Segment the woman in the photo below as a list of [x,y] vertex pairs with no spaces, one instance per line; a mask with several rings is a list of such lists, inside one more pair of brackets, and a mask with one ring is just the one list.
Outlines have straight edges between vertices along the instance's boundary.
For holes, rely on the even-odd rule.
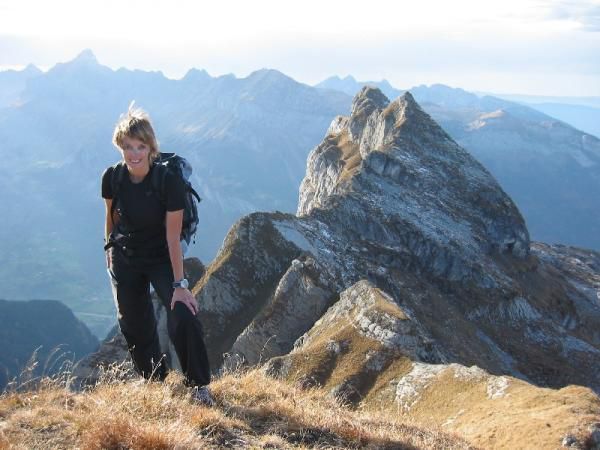
[[134,109],[132,102],[127,113],[121,116],[114,130],[113,143],[121,153],[122,162],[106,169],[102,177],[102,196],[105,200],[106,213],[105,232],[107,266],[112,279],[113,294],[117,305],[119,326],[126,340],[137,372],[146,378],[164,379],[166,372],[164,357],[160,352],[155,316],[150,296],[150,283],[168,311],[168,332],[179,359],[187,384],[195,388],[193,394],[194,399],[210,406],[213,402],[206,385],[210,382],[210,371],[200,322],[195,317],[198,311],[196,300],[188,288],[183,269],[183,257],[180,239],[185,201],[185,186],[181,177],[169,172],[165,178],[165,194],[162,199],[154,190],[151,181],[152,170],[166,169],[153,164],[159,154],[158,142],[147,114],[140,109]]

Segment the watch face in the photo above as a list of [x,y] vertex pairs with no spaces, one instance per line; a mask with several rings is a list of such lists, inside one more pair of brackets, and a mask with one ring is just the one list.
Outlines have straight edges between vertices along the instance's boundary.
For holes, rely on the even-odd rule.
[[187,279],[185,279],[185,278],[181,280],[173,283],[173,287],[176,288],[181,288],[186,289],[189,287],[189,283]]

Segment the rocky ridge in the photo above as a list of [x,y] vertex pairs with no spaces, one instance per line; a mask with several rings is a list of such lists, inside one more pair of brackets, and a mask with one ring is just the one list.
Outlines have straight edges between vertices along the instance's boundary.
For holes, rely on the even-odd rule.
[[[410,88],[410,92],[419,104],[446,132],[490,171],[516,204],[526,220],[530,235],[538,241],[553,242],[600,250],[600,231],[596,195],[600,188],[600,143],[594,109],[581,106],[562,106],[572,109],[570,113],[547,103],[548,109],[530,103],[532,99],[476,94],[457,88],[436,84],[429,86],[422,85]],[[390,98],[396,98],[406,92],[392,87],[386,82],[357,81],[346,76],[344,80],[332,78],[316,86],[337,90],[354,96],[365,84],[379,88]]]
[[[512,375],[545,386],[563,386],[572,382],[599,389],[598,360],[598,336],[591,332],[600,319],[597,300],[591,299],[586,281],[577,283],[550,261],[560,248],[530,244],[527,229],[517,209],[488,172],[450,138],[414,101],[409,93],[390,103],[377,89],[365,88],[354,100],[351,116],[335,118],[323,143],[311,152],[301,190],[297,215],[257,213],[245,217],[232,228],[220,253],[196,288],[202,317],[207,317],[208,342],[216,344],[214,362],[218,364],[223,351],[255,363],[260,348],[262,360],[285,353],[343,292],[364,278],[395,300],[419,330],[420,339],[436,350],[417,360],[479,366],[493,373]],[[302,307],[312,313],[298,322],[293,310],[307,291],[312,291]],[[594,275],[594,266],[585,266],[585,281]],[[573,358],[589,361],[581,366],[573,366]],[[288,335],[275,334],[275,324]],[[235,329],[221,326],[226,322],[236,324]],[[590,261],[598,257],[591,251]]]
[[[446,373],[466,373],[491,401],[506,383],[519,385],[544,405],[542,387],[561,388],[575,383],[600,391],[600,305],[598,280],[600,255],[592,251],[530,242],[527,228],[517,208],[489,173],[424,113],[408,92],[391,103],[376,89],[366,88],[354,100],[350,117],[336,117],[322,143],[310,153],[301,189],[297,214],[255,213],[244,217],[231,229],[219,253],[195,289],[215,367],[220,365],[222,352],[226,365],[266,363],[267,373],[308,386],[327,386],[333,395],[353,405],[406,411],[426,405],[422,393],[428,385],[434,397],[448,388],[458,396],[460,383],[449,386]],[[553,442],[583,420],[587,424],[600,413],[600,404],[595,393],[583,387],[580,393],[590,415],[581,416],[575,406],[557,420],[565,425],[544,436]],[[490,434],[469,435],[466,429],[454,428],[480,444],[491,445]],[[437,418],[440,426],[461,412],[459,408]],[[483,429],[506,428],[517,426],[487,422]],[[515,436],[525,436],[533,423],[526,421]],[[521,404],[522,417],[527,417],[527,405]],[[501,446],[516,444],[508,439]]]
[[[244,217],[231,228],[217,256],[194,288],[213,368],[262,363],[269,374],[308,386],[326,386],[332,395],[354,406],[383,408],[443,424],[487,446],[497,427],[508,433],[516,424],[485,422],[486,406],[459,427],[460,405],[470,407],[465,399],[474,391],[490,409],[501,403],[486,403],[501,397],[509,385],[517,385],[547,407],[541,389],[581,385],[572,408],[554,419],[564,425],[548,438],[553,442],[578,423],[591,423],[600,413],[600,401],[593,391],[600,392],[600,255],[594,251],[531,242],[522,216],[491,175],[449,136],[417,105],[409,92],[391,103],[379,90],[365,87],[354,99],[350,116],[334,119],[323,142],[311,151],[300,193],[297,214],[254,213]],[[432,398],[457,405],[438,414],[426,411],[438,404]],[[477,388],[460,397],[466,389],[461,380]],[[529,422],[519,429],[523,437],[530,432]],[[520,404],[523,417],[527,416],[527,404]],[[515,448],[510,439],[499,445]],[[476,423],[483,424],[478,436]]]

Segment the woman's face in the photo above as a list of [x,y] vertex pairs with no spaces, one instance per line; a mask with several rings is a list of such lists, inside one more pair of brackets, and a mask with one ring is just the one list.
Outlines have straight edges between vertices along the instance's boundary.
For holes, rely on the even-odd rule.
[[123,145],[122,152],[123,158],[130,171],[138,174],[145,173],[149,170],[150,164],[149,153],[150,155],[150,147],[146,144],[138,139],[125,136],[123,140]]

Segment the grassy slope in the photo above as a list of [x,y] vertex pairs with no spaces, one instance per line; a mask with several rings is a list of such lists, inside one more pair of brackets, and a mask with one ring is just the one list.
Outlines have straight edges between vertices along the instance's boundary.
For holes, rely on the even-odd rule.
[[407,420],[376,413],[353,411],[337,403],[318,389],[301,390],[289,384],[265,377],[259,370],[226,374],[210,384],[218,405],[210,409],[189,402],[189,392],[179,375],[172,373],[164,383],[148,383],[138,379],[128,380],[111,373],[89,391],[74,393],[65,388],[63,382],[47,380],[34,389],[5,393],[0,398],[0,448],[44,448],[123,449],[219,448],[225,446],[241,448],[428,448],[472,448],[460,438],[434,429],[425,429],[408,424]]
[[[469,368],[457,364],[447,365],[422,365],[423,370],[413,375],[411,394],[403,406],[395,402],[397,382],[411,372],[414,363],[406,356],[392,354],[378,370],[369,370],[367,361],[371,353],[378,352],[385,354],[380,342],[363,335],[346,319],[340,319],[334,327],[323,324],[312,329],[312,339],[306,344],[290,354],[290,368],[286,378],[288,382],[321,386],[324,391],[334,390],[345,381],[350,380],[356,393],[348,398],[363,414],[371,412],[410,421],[414,425],[428,429],[432,427],[458,434],[473,444],[484,448],[505,449],[551,449],[560,447],[564,437],[570,435],[584,443],[590,440],[589,426],[600,422],[600,398],[589,388],[571,384],[561,389],[542,388],[509,376],[494,376],[475,367]],[[374,307],[381,316],[384,310],[391,315],[402,318],[400,308],[378,301]],[[343,345],[343,350],[336,354],[326,350],[334,342]]]

